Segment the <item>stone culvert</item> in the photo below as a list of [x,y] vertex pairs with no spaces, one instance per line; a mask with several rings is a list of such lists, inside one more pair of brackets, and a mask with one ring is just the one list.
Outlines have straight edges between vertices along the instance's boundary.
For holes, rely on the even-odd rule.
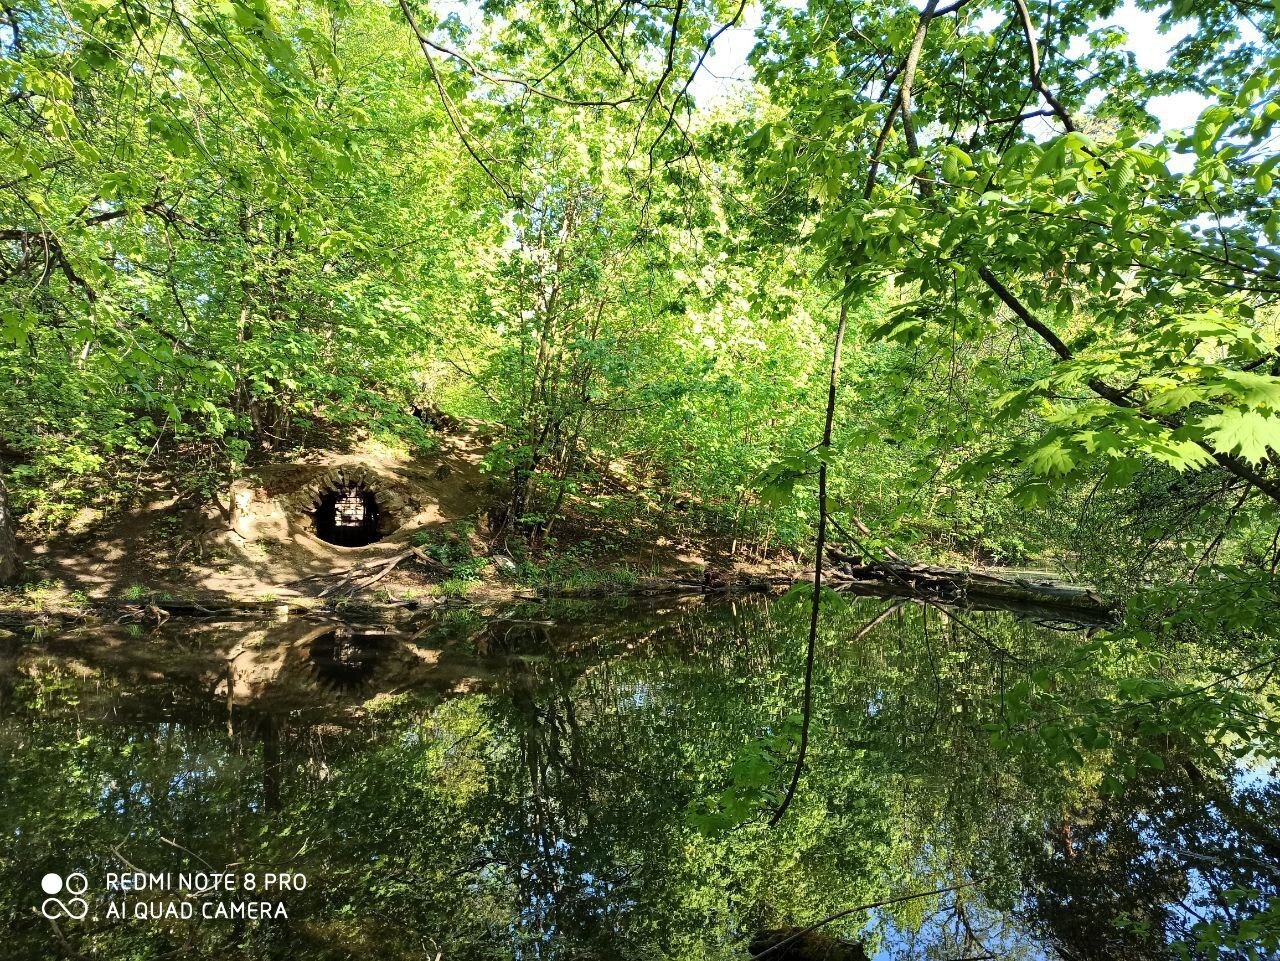
[[243,480],[233,487],[232,526],[245,540],[297,540],[306,534],[338,547],[361,547],[376,543],[390,536],[416,516],[430,498],[413,482],[392,471],[356,464],[332,466],[288,466],[264,471],[257,484]]

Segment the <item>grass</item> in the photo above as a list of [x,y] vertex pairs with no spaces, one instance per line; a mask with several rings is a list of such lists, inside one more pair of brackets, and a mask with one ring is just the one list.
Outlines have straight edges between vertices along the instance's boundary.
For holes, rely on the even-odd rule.
[[467,596],[480,582],[476,579],[458,578],[446,578],[437,585],[436,590],[440,596],[458,598]]
[[590,560],[571,555],[549,556],[540,562],[525,560],[518,565],[517,572],[518,579],[529,586],[562,590],[599,590],[631,588],[637,585],[647,576],[652,576],[653,572],[644,572],[627,564],[600,565]]
[[412,542],[423,549],[426,554],[449,570],[449,575],[434,587],[434,593],[442,597],[462,598],[468,595],[483,579],[491,564],[488,558],[474,553],[471,546],[471,537],[474,532],[474,523],[463,521],[449,525],[442,530],[420,531],[414,535]]
[[[555,590],[603,592],[633,588],[646,578],[658,574],[657,570],[646,570],[624,563],[603,563],[598,554],[610,553],[616,542],[607,536],[601,541],[582,540],[559,550],[560,544],[548,541],[548,550],[535,560],[526,556],[519,549],[513,550],[515,571],[499,573],[502,579],[530,587]],[[438,596],[456,598],[467,597],[478,584],[495,573],[492,559],[473,553],[471,545],[474,523],[459,522],[440,529],[418,531],[411,540],[435,560],[448,568],[449,573],[432,591]]]
[[85,610],[91,603],[89,596],[82,590],[72,590],[60,581],[48,578],[42,579],[6,589],[0,591],[0,608],[16,611],[33,612],[60,610],[69,612]]

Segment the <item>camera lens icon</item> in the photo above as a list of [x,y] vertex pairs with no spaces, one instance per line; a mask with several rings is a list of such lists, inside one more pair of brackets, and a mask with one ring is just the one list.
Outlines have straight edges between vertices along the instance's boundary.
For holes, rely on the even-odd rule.
[[[62,917],[80,920],[88,914],[88,902],[80,896],[88,890],[88,878],[82,873],[76,871],[65,878],[51,871],[41,879],[41,889],[49,896],[41,905],[41,913],[50,920]],[[64,891],[72,896],[65,901],[55,896]]]

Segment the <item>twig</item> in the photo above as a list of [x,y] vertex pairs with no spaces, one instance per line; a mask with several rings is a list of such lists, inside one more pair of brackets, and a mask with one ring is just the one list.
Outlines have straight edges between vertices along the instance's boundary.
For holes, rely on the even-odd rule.
[[754,960],[763,958],[821,927],[831,922],[858,912],[885,906],[953,892],[974,886],[979,880],[973,880],[959,885],[882,900],[845,909],[830,915],[789,936],[759,953],[749,956]]

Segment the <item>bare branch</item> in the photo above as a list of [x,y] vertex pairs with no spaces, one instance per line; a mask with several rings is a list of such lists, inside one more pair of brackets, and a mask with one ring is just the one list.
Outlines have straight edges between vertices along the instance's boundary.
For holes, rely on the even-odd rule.
[[1043,82],[1037,42],[1035,38],[1035,32],[1030,13],[1025,0],[1014,0],[1028,46],[1029,55],[1030,77],[1032,87],[1040,93],[1051,107],[1053,112],[1061,121],[1068,132],[1073,132],[1076,128],[1068,112]]
[[473,75],[492,83],[514,85],[519,87],[529,93],[564,105],[583,107],[615,107],[636,101],[640,98],[634,95],[612,100],[579,100],[560,96],[543,90],[536,84],[517,77],[489,72],[480,67],[464,54],[435,42],[426,36],[421,30],[404,0],[400,0],[400,6],[425,53],[427,47],[460,63]]

